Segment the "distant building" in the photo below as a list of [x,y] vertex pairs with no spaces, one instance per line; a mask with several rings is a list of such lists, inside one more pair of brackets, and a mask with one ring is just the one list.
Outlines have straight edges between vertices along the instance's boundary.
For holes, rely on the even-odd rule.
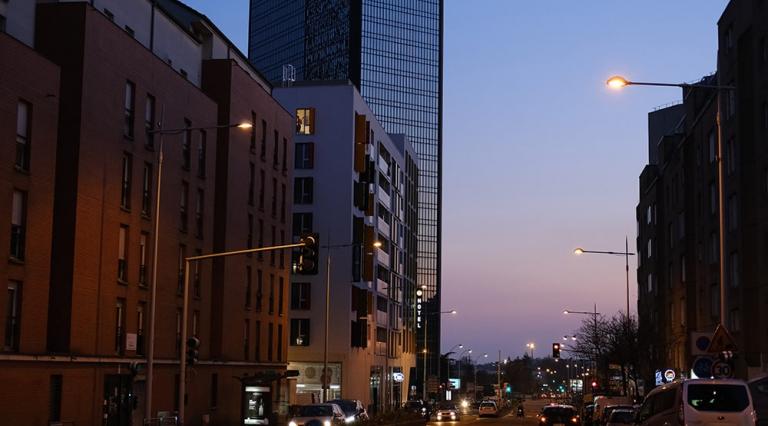
[[294,241],[304,232],[317,232],[321,247],[318,275],[294,275],[291,285],[289,367],[300,372],[297,383],[299,401],[319,401],[321,397],[325,333],[324,328],[327,266],[330,266],[330,316],[328,342],[328,360],[330,372],[330,398],[358,399],[374,409],[387,405],[396,406],[408,399],[411,385],[416,381],[415,364],[417,319],[415,305],[416,281],[417,171],[415,153],[407,137],[386,133],[353,85],[346,82],[328,82],[321,84],[301,84],[288,88],[275,88],[274,97],[296,116],[293,233]]
[[[5,134],[0,165],[0,218],[11,225],[0,239],[7,267],[0,268],[0,278],[8,288],[8,303],[1,303],[0,416],[5,424],[141,424],[145,418],[171,414],[186,403],[186,424],[242,424],[245,418],[264,423],[274,412],[286,415],[288,403],[287,360],[287,300],[290,271],[290,252],[201,263],[191,269],[188,333],[201,339],[200,363],[190,369],[186,396],[178,395],[179,361],[185,359],[185,343],[181,333],[183,258],[203,253],[275,244],[290,238],[293,119],[271,96],[271,87],[208,19],[175,0],[103,0],[95,2],[0,2],[0,54],[0,130]],[[161,214],[158,251],[156,336],[153,411],[145,413],[146,371],[155,218]],[[161,188],[157,184],[158,151],[164,143],[164,170]],[[234,128],[211,128],[247,121],[255,125],[249,132]],[[151,132],[160,127],[179,130],[163,137]],[[163,197],[159,209],[154,200],[159,188]]]
[[[283,78],[283,66],[290,65],[294,68],[296,81],[349,80],[356,86],[387,133],[407,135],[417,154],[419,172],[419,212],[418,285],[427,287],[426,295],[439,310],[441,297],[442,161],[443,35],[443,0],[391,0],[383,1],[361,0],[251,0],[250,5],[249,42],[249,60],[277,86]],[[429,373],[437,377],[438,356],[440,352],[440,332],[428,334]],[[440,330],[440,315],[430,315],[429,330]],[[290,80],[291,72],[284,76]]]
[[736,86],[736,91],[720,91],[721,133],[724,172],[725,232],[725,317],[720,319],[719,234],[717,169],[717,137],[716,115],[718,98],[715,90],[699,89],[685,90],[683,106],[651,113],[649,126],[665,122],[656,116],[682,112],[679,123],[659,132],[652,132],[650,163],[640,176],[640,200],[637,211],[638,227],[638,305],[641,335],[646,339],[648,376],[658,369],[673,368],[689,376],[695,361],[702,356],[710,356],[695,344],[698,337],[711,335],[719,323],[725,325],[732,334],[738,349],[734,366],[737,377],[753,377],[768,371],[768,342],[763,337],[768,326],[766,291],[768,271],[768,171],[768,146],[760,141],[768,140],[768,89],[764,77],[768,69],[768,8],[759,0],[730,1],[718,23],[719,41],[717,74],[703,79],[702,84]]

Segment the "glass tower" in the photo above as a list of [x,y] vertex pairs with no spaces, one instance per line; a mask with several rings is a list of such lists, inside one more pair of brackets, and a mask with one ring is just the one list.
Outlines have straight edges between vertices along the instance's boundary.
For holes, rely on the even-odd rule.
[[[274,82],[282,81],[284,64],[295,67],[295,80],[350,80],[355,84],[388,133],[402,133],[408,136],[418,156],[419,178],[418,247],[417,284],[425,287],[432,313],[440,311],[440,258],[441,224],[443,12],[443,0],[250,0],[249,57],[252,64]],[[428,353],[435,357],[430,369],[435,374],[439,349],[440,314],[429,315]],[[423,336],[418,343],[422,347]]]

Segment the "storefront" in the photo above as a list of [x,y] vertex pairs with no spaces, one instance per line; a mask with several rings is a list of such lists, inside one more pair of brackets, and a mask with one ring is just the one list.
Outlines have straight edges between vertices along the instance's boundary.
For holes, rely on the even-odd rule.
[[[316,403],[321,401],[323,379],[327,376],[323,374],[323,364],[310,362],[290,362],[288,368],[290,370],[298,370],[298,375],[296,384],[297,402],[303,404]],[[328,363],[326,372],[329,379],[328,399],[340,399],[342,395],[341,391],[342,367],[341,363]]]

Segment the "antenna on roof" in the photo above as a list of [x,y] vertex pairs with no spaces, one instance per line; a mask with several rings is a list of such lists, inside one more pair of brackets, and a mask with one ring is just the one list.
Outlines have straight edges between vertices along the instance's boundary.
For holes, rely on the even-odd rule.
[[283,65],[282,72],[282,87],[291,87],[296,80],[296,71],[294,66],[290,64],[285,64],[287,65]]

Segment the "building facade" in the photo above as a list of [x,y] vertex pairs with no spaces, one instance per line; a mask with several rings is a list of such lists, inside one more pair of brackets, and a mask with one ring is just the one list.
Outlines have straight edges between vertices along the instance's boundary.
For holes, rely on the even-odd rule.
[[[702,84],[734,86],[735,90],[692,89],[684,91],[680,122],[650,142],[653,153],[640,179],[640,202],[637,209],[638,229],[638,285],[641,334],[648,338],[648,375],[657,369],[672,368],[687,376],[697,375],[694,368],[700,358],[712,356],[696,344],[701,336],[710,337],[718,325],[724,325],[733,337],[738,353],[733,363],[736,377],[753,377],[768,371],[768,347],[762,337],[768,327],[765,296],[768,289],[764,259],[768,253],[768,149],[763,142],[768,136],[768,83],[764,77],[768,68],[768,7],[760,1],[743,0],[729,3],[719,21],[718,73],[702,80]],[[725,300],[720,297],[720,255],[717,170],[717,148],[718,136],[722,145],[724,217]],[[721,302],[726,316],[720,318]],[[718,105],[721,127],[717,126]]]
[[[400,0],[383,2],[366,0],[250,0],[249,60],[272,81],[283,80],[283,65],[291,65],[295,71],[295,80],[352,80],[388,134],[406,134],[417,152],[419,173],[419,214],[418,285],[426,287],[426,298],[435,299],[433,305],[440,306],[440,270],[442,179],[443,0],[412,1]],[[427,335],[430,375],[436,376],[440,349],[440,332]],[[429,315],[429,329],[440,330],[440,315]],[[291,80],[289,71],[284,77]]]
[[325,284],[329,277],[330,297],[328,351],[329,398],[359,399],[373,410],[385,406],[397,406],[408,398],[415,379],[416,321],[414,305],[416,290],[417,169],[414,149],[405,135],[388,135],[376,119],[353,84],[345,82],[328,82],[320,84],[301,84],[288,88],[275,88],[274,97],[296,116],[293,233],[294,242],[305,232],[317,232],[321,246],[319,267],[316,275],[295,275],[291,284],[289,369],[298,370],[297,393],[301,402],[321,401],[325,337]]
[[[288,252],[191,264],[188,335],[200,338],[200,362],[188,368],[186,396],[178,394],[179,362],[185,359],[185,337],[181,333],[184,257],[276,243],[290,235],[290,198],[293,119],[271,96],[271,87],[206,17],[176,1],[133,0],[89,2],[10,2],[2,12],[8,34],[0,34],[3,73],[2,128],[17,144],[6,144],[9,166],[0,169],[4,201],[0,212],[11,221],[7,267],[0,269],[10,303],[0,305],[4,346],[0,352],[0,382],[15,384],[1,391],[0,414],[9,424],[42,425],[52,422],[117,425],[142,424],[145,419],[173,415],[181,403],[186,405],[186,424],[260,424],[287,411],[287,299],[290,268]],[[152,413],[146,413],[146,364],[149,347],[152,279],[156,274],[155,359]],[[163,178],[158,187],[158,154],[163,145]],[[225,126],[242,121],[254,124],[250,131]],[[158,250],[153,249],[154,221],[159,217]],[[159,266],[153,275],[152,260],[156,254]],[[163,137],[154,131],[171,130]]]

